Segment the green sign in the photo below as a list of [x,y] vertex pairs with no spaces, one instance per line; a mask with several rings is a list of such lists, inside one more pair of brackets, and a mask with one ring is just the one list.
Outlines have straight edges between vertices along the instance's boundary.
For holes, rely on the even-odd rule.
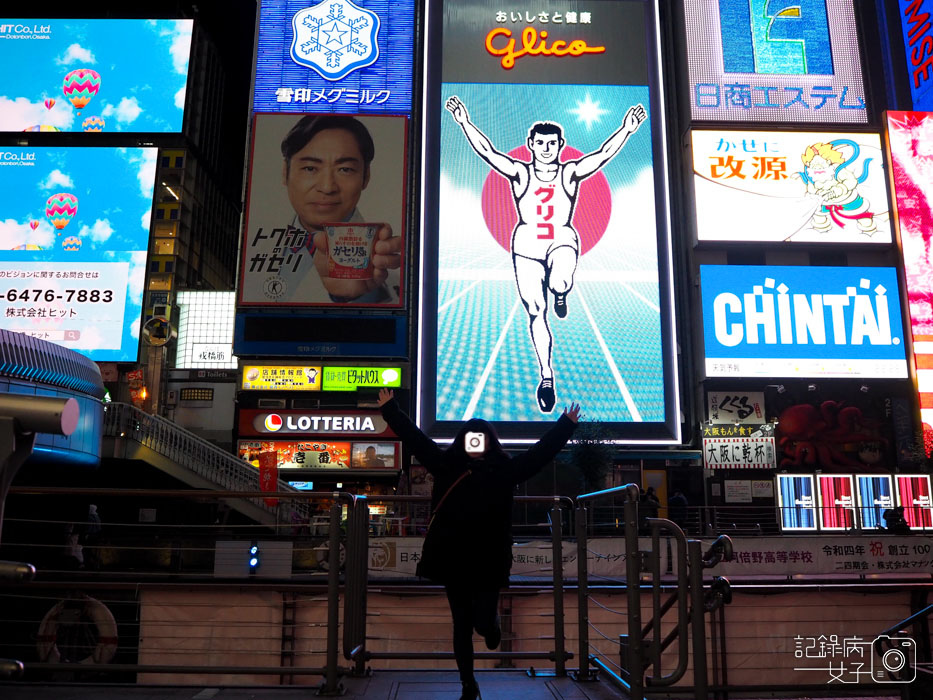
[[393,388],[401,386],[401,367],[324,367],[323,371],[322,386],[322,391],[353,391],[359,388]]

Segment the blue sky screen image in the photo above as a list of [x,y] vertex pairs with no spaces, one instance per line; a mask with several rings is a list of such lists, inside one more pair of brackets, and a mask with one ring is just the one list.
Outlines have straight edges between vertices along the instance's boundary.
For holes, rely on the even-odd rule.
[[183,120],[193,20],[85,19],[0,19],[0,59],[7,68],[0,78],[0,132],[38,131],[93,132],[181,132]]
[[156,148],[25,148],[0,146],[0,328],[25,333],[73,349],[96,361],[136,361],[157,156]]

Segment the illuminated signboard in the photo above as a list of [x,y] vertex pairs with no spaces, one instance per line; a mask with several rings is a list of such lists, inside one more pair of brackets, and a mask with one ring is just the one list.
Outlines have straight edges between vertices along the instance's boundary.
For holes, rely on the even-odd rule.
[[177,132],[182,131],[193,20],[97,19],[0,19],[0,62],[6,66],[16,66],[16,70],[5,70],[0,78],[0,131]]
[[773,437],[715,437],[703,439],[704,469],[766,469],[775,467],[775,445]]
[[232,351],[232,343],[235,312],[235,292],[203,291],[179,291],[177,297],[177,302],[180,308],[178,324],[178,338],[175,368],[208,369],[237,369],[237,360]]
[[892,268],[874,267],[852,267],[724,266],[700,265],[706,376],[758,377],[828,377],[905,378],[907,374],[896,271]]
[[930,479],[929,475],[909,475],[900,474],[895,475],[897,490],[897,499],[898,505],[904,508],[904,516],[911,529],[917,529],[930,530],[933,525],[933,505],[931,499]]
[[689,98],[693,120],[704,121],[867,123],[856,23],[852,0],[685,0],[689,81]]
[[872,529],[883,528],[885,524],[882,513],[894,505],[894,497],[892,487],[891,477],[886,475],[866,474],[856,474],[855,478],[857,489],[859,513],[862,529]]
[[816,502],[813,475],[805,474],[778,474],[778,505],[780,513],[780,523],[783,531],[817,530],[816,509]]
[[353,391],[359,388],[392,388],[401,386],[401,367],[324,367],[323,374],[323,391]]
[[257,435],[298,433],[302,434],[333,435],[357,434],[371,436],[394,436],[381,414],[361,411],[337,411],[326,413],[322,411],[314,413],[292,409],[275,412],[255,409],[242,409],[239,414],[239,431],[241,435]]
[[872,134],[809,132],[695,131],[691,132],[698,241],[868,243],[891,244],[891,229],[885,170],[880,137]]
[[919,387],[921,415],[927,452],[929,456],[933,440],[933,260],[930,256],[931,209],[933,209],[933,112],[888,112],[888,142],[890,151],[899,231],[902,248],[917,377]]
[[853,489],[853,475],[817,475],[818,486],[820,525],[820,530],[845,530],[852,529],[855,524],[855,495]]
[[707,402],[708,408],[707,419],[711,424],[728,425],[751,425],[758,426],[766,422],[765,409],[765,398],[763,392],[717,392],[707,392]]
[[[257,114],[254,122],[241,267],[240,304],[246,306],[334,306],[339,305],[400,307],[404,297],[400,275],[405,238],[404,223],[407,148],[406,143],[407,121],[406,117],[327,115]],[[341,245],[334,228],[324,230],[334,224],[351,225],[358,225],[353,245]],[[339,165],[340,186],[318,181],[319,176],[334,177]],[[355,263],[351,269],[334,263],[348,258],[353,251]],[[374,154],[367,164],[368,150]]]
[[909,83],[911,92],[913,108],[917,110],[926,110],[933,109],[933,38],[933,24],[929,21],[933,13],[933,0],[898,0],[897,4],[900,17],[906,53]]
[[137,357],[157,151],[153,148],[54,148],[0,147],[0,199],[3,220],[0,236],[0,328],[26,333],[80,352],[95,361],[135,362]]
[[325,0],[316,3],[305,0],[262,0],[260,6],[253,102],[255,111],[280,112],[409,113],[411,109],[414,26],[414,0]]
[[258,441],[240,440],[238,444],[238,453],[241,458],[258,468],[261,453],[276,451],[278,468],[293,469],[311,468],[316,469],[325,469],[394,470],[398,468],[398,442],[336,442],[316,440],[298,441]]
[[321,366],[291,365],[243,365],[242,370],[242,390],[291,390],[304,391],[321,390]]
[[477,416],[496,422],[501,438],[518,442],[540,434],[572,400],[582,402],[589,418],[610,425],[617,442],[679,443],[677,380],[672,341],[673,323],[665,162],[663,101],[660,89],[656,7],[649,3],[621,1],[541,2],[533,12],[516,12],[488,0],[429,2],[429,16],[441,16],[426,44],[426,61],[438,63],[425,93],[426,150],[420,280],[419,424],[441,439],[451,437],[464,419]]

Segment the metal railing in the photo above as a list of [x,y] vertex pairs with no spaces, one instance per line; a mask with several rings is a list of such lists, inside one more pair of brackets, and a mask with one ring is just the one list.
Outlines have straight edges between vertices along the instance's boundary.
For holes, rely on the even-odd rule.
[[[128,404],[114,402],[105,405],[104,424],[104,435],[112,438],[133,440],[194,473],[221,489],[231,491],[255,491],[258,485],[258,471],[251,465],[202,438],[195,435],[162,417],[151,415]],[[293,513],[300,519],[307,520],[309,512],[306,502],[290,500],[275,506],[268,505],[263,498],[249,499],[252,504],[266,511],[277,515],[279,520],[289,521]],[[294,487],[280,479],[277,483],[278,491],[297,492]]]

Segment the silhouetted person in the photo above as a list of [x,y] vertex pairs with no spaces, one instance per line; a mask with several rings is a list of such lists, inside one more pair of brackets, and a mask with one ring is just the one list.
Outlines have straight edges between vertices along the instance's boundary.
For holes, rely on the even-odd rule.
[[473,630],[484,637],[487,648],[495,649],[501,641],[501,630],[497,614],[499,590],[508,586],[512,559],[511,518],[515,486],[533,476],[555,457],[573,433],[579,417],[580,406],[572,403],[548,432],[524,453],[511,458],[503,451],[493,426],[485,420],[473,419],[465,423],[449,448],[443,449],[428,437],[401,411],[391,390],[382,389],[378,395],[383,417],[412,453],[434,478],[431,503],[432,513],[417,570],[417,574],[444,586],[453,618],[453,645],[463,689],[461,700],[473,700],[478,697],[479,689],[473,671]]
[[668,500],[668,507],[669,519],[683,529],[686,528],[688,509],[688,500],[681,490],[677,490]]
[[911,531],[908,523],[905,518],[903,507],[897,506],[885,510],[882,515],[885,522],[886,529],[893,534],[902,535],[908,535]]

